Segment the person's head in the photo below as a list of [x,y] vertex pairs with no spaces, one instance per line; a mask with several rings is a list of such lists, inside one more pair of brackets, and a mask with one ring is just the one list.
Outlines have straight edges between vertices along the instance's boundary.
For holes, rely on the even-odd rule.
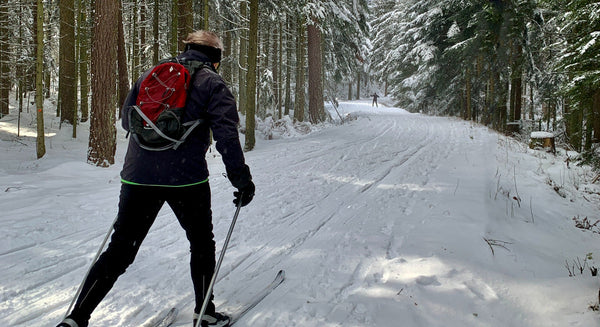
[[220,63],[223,49],[223,44],[221,40],[217,34],[213,32],[204,30],[199,30],[188,34],[186,38],[182,41],[186,44],[185,49],[186,51],[192,49],[197,50],[201,52],[207,56],[211,62],[217,66]]

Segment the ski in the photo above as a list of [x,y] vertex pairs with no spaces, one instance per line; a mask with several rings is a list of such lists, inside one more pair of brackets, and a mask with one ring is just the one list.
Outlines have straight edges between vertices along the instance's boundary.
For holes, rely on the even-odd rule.
[[176,319],[178,313],[178,309],[176,308],[171,308],[165,315],[156,322],[149,326],[154,327],[166,327],[171,326]]
[[[275,277],[271,283],[270,283],[259,292],[253,296],[251,301],[243,306],[243,308],[230,316],[230,321],[229,326],[233,326],[237,322],[246,314],[255,307],[284,281],[285,277],[285,270],[280,270]],[[186,322],[174,323],[174,325],[172,321],[167,325],[160,325],[162,327],[170,326],[174,327],[187,325],[191,325],[191,322]],[[158,327],[159,325],[155,325],[151,327]],[[171,311],[176,310],[174,307]]]
[[251,310],[255,307],[284,281],[285,277],[285,270],[280,270],[277,274],[273,281],[268,285],[260,292],[256,294],[253,298],[253,300],[249,303],[238,313],[232,316],[229,326],[233,326],[240,319]]

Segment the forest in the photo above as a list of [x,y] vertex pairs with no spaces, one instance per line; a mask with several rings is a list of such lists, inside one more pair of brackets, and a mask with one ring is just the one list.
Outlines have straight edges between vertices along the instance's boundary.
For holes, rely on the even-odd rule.
[[389,98],[393,105],[423,114],[460,117],[511,135],[523,135],[540,130],[552,132],[563,147],[579,152],[586,161],[598,165],[600,132],[600,0],[492,0],[488,1],[434,0],[231,0],[3,0],[0,4],[0,118],[9,114],[9,104],[13,103],[16,111],[37,110],[37,157],[44,156],[44,102],[50,100],[64,128],[73,128],[73,138],[77,137],[77,125],[89,121],[90,127],[88,162],[102,167],[114,164],[116,127],[121,103],[138,76],[164,58],[176,55],[182,50],[182,39],[192,30],[205,29],[217,32],[223,39],[225,50],[220,72],[237,98],[239,111],[244,120],[245,151],[254,148],[256,120],[270,117],[317,124],[329,120],[325,104],[335,106],[338,100],[365,98],[376,92]]

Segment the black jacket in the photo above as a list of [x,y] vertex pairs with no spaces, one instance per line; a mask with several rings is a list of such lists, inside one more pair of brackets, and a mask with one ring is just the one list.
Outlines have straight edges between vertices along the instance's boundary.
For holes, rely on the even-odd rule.
[[[188,92],[188,96],[184,118],[184,122],[203,118],[206,122],[193,130],[184,143],[175,150],[171,149],[163,151],[150,151],[142,149],[131,137],[121,175],[123,183],[165,186],[185,186],[198,183],[207,180],[209,174],[205,157],[210,143],[209,127],[213,134],[217,151],[222,155],[222,159],[225,165],[228,177],[234,187],[239,188],[244,187],[251,179],[249,168],[245,163],[237,129],[239,118],[234,98],[221,76],[211,69],[204,68],[197,71],[192,78],[193,82]],[[149,74],[150,70],[142,75],[131,89],[123,106],[122,115],[122,127],[129,131],[128,113],[135,104],[141,82]],[[195,50],[188,50],[177,57],[206,62],[210,61],[205,55]]]

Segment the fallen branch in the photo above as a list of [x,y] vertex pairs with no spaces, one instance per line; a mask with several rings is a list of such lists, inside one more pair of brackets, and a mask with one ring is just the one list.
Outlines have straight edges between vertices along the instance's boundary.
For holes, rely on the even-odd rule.
[[497,246],[503,248],[508,251],[510,252],[510,248],[509,250],[506,245],[509,244],[513,244],[510,242],[502,241],[500,240],[488,239],[484,237],[484,241],[487,243],[491,250],[493,256],[495,253],[493,246]]

